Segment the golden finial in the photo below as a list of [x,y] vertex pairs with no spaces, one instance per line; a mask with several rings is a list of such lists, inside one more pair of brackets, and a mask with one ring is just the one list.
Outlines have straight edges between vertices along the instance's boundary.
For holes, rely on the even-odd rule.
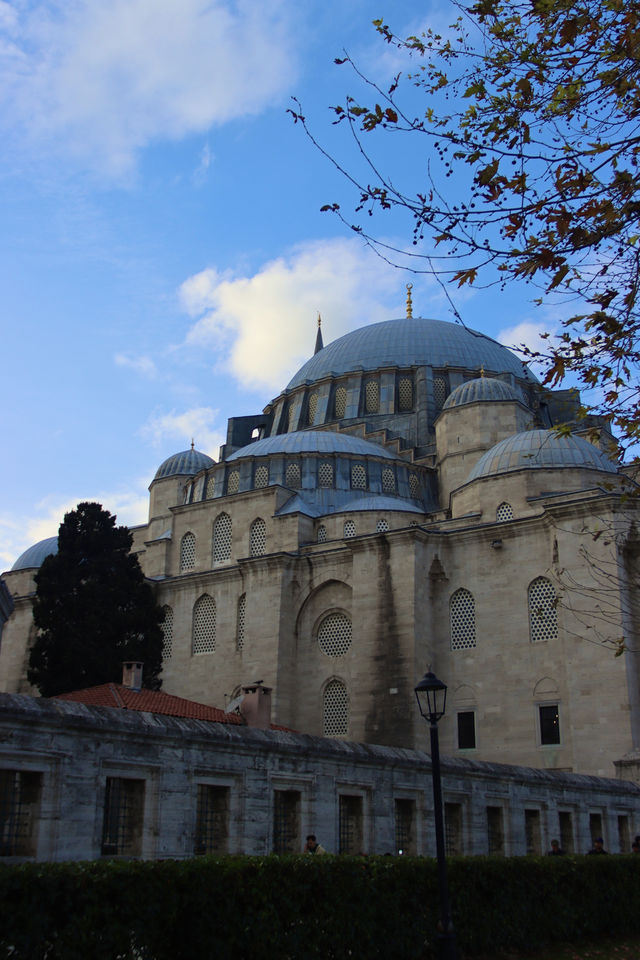
[[411,293],[413,285],[414,284],[408,283],[406,285],[407,294],[406,303],[406,314],[407,318],[412,318],[412,297]]
[[317,320],[318,326],[319,327],[321,327],[321,315],[319,311],[318,312]]
[[485,376],[484,366],[482,365],[481,364],[480,374],[481,378],[484,378]]
[[191,449],[193,452],[194,448],[194,440],[192,437],[191,444]]

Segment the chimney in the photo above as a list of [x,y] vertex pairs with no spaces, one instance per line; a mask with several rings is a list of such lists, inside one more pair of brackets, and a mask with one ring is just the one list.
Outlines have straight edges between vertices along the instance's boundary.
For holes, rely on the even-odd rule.
[[240,707],[240,712],[248,726],[259,729],[269,729],[271,722],[271,696],[272,688],[262,686],[262,680],[242,687],[243,698]]
[[122,685],[132,690],[139,691],[142,687],[143,662],[136,661],[123,662]]

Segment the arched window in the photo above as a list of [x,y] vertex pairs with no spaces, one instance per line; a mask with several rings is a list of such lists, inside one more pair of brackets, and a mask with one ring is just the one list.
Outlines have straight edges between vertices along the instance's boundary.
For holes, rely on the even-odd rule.
[[399,380],[398,387],[398,407],[399,411],[408,411],[412,409],[414,404],[413,397],[413,382],[411,378],[407,377],[404,377]]
[[394,471],[390,468],[383,468],[381,476],[382,480],[382,492],[394,494],[396,490]]
[[301,477],[300,466],[296,463],[288,463],[286,470],[286,485],[297,490],[301,485]]
[[292,403],[288,411],[288,415],[287,432],[291,432],[295,430],[295,409]]
[[512,506],[507,502],[501,502],[496,511],[496,520],[499,522],[503,522],[508,521],[513,519],[514,517]]
[[238,598],[237,609],[236,640],[236,648],[238,651],[242,651],[244,646],[245,632],[246,600],[246,594],[244,593]]
[[269,470],[268,466],[263,464],[256,468],[254,478],[254,488],[262,488],[268,486],[269,476]]
[[327,531],[325,526],[321,524],[318,528],[317,535],[317,542],[322,543],[326,542],[327,538]]
[[386,519],[382,518],[377,521],[376,526],[376,532],[380,533],[381,532],[387,532],[389,529],[389,524]]
[[229,560],[231,556],[232,538],[232,523],[231,518],[227,513],[222,513],[215,520],[213,531],[213,559],[214,563]]
[[330,657],[341,657],[350,649],[352,638],[352,624],[350,619],[345,613],[329,613],[319,624],[317,632],[317,638],[320,649],[326,655]]
[[410,496],[415,499],[418,499],[420,495],[420,487],[418,477],[416,474],[413,473],[409,475],[409,486]]
[[312,426],[314,424],[317,410],[318,400],[318,392],[314,392],[309,395],[308,399],[307,418],[308,425]]
[[264,555],[266,551],[266,524],[263,519],[258,518],[250,525],[250,539],[249,548],[250,556],[254,557]]
[[347,736],[349,717],[349,700],[346,686],[341,680],[333,679],[325,687],[323,699],[323,735],[329,737],[340,737]]
[[450,602],[451,650],[457,650],[471,648],[476,646],[475,603],[472,593],[463,587],[453,592]]
[[334,402],[334,414],[336,419],[341,419],[345,418],[347,394],[346,388],[340,386],[336,388]]
[[173,609],[168,605],[164,605],[162,609],[164,613],[164,620],[161,625],[161,629],[163,634],[163,644],[162,659],[167,660],[171,658],[172,654],[173,632]]
[[209,594],[203,594],[196,602],[193,609],[192,636],[192,655],[214,652],[216,639],[216,606],[215,601]]
[[538,577],[531,582],[528,589],[528,598],[530,625],[530,638],[532,642],[557,639],[558,634],[557,609],[557,598],[554,586],[551,581],[543,577]]
[[447,386],[445,378],[437,375],[433,380],[433,389],[435,405],[437,410],[441,410],[444,405],[447,395]]
[[239,470],[231,470],[228,475],[227,484],[227,494],[230,495],[237,493],[239,489],[239,483],[240,477]]
[[215,474],[212,473],[208,475],[206,483],[205,494],[205,499],[213,498],[215,489]]
[[351,538],[356,536],[356,526],[354,520],[347,520],[344,524],[344,538]]
[[353,464],[351,470],[351,485],[352,489],[359,489],[366,490],[367,478],[365,466],[359,463],[357,464]]
[[186,572],[194,568],[195,564],[195,559],[196,539],[194,533],[188,532],[182,537],[180,549],[180,573]]
[[365,391],[365,413],[377,413],[379,410],[379,385],[377,380],[370,380],[366,382]]
[[334,479],[333,464],[329,462],[324,462],[319,465],[318,472],[318,483],[320,487],[329,488],[333,486]]

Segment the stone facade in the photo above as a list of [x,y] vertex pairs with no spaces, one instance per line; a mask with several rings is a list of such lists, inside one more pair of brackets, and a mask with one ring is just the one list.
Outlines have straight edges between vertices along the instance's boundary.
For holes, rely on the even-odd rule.
[[[417,748],[424,738],[411,692],[428,665],[449,687],[449,710],[442,731],[442,750],[453,757],[521,764],[558,771],[613,776],[615,761],[640,746],[635,499],[623,497],[629,480],[601,448],[576,433],[564,438],[552,430],[557,410],[570,419],[580,399],[565,392],[554,402],[510,351],[481,334],[439,321],[410,318],[365,327],[321,349],[259,415],[231,419],[219,462],[193,449],[165,460],[151,484],[148,523],[134,530],[134,548],[166,611],[163,690],[204,703],[223,706],[246,684],[261,678],[273,691],[274,722],[307,733],[395,747]],[[25,693],[33,578],[43,551],[32,547],[3,578],[16,606],[4,627],[0,652],[0,690]],[[579,429],[599,428],[603,449],[611,439],[602,424],[582,423]],[[623,641],[626,653],[613,656]]]
[[[435,854],[430,758],[423,752],[192,720],[3,693],[0,697],[0,779],[3,789],[0,849],[10,859],[69,860],[119,856],[151,858],[185,858],[201,853],[302,853],[306,834],[314,833],[330,853]],[[627,852],[640,824],[640,786],[627,782],[445,757],[442,770],[448,854],[522,854],[547,852],[551,839],[558,838],[566,852],[586,853],[599,835],[610,852]]]

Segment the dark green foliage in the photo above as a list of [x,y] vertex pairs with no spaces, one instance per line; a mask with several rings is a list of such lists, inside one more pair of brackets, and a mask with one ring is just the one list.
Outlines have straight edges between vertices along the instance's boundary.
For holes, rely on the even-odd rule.
[[46,697],[107,682],[120,682],[124,660],[144,661],[144,687],[159,689],[163,638],[160,624],[163,618],[163,611],[155,602],[151,588],[145,579],[136,556],[131,554],[132,536],[127,527],[114,525],[116,518],[96,503],[80,503],[76,509],[66,514],[58,535],[58,553],[46,558],[36,576],[36,595],[34,605],[34,620],[39,632],[30,654],[28,678]]
[[[251,857],[203,858],[180,861],[0,865],[0,902],[4,908],[0,932],[0,955],[19,960],[111,960],[136,957],[140,960],[230,960],[288,958],[292,960],[388,960],[432,960],[438,898],[435,860],[412,858],[354,858],[328,857]],[[454,919],[463,956],[496,956],[505,949],[535,949],[554,942],[640,933],[640,858],[630,856],[526,858],[460,858],[448,862]]]

